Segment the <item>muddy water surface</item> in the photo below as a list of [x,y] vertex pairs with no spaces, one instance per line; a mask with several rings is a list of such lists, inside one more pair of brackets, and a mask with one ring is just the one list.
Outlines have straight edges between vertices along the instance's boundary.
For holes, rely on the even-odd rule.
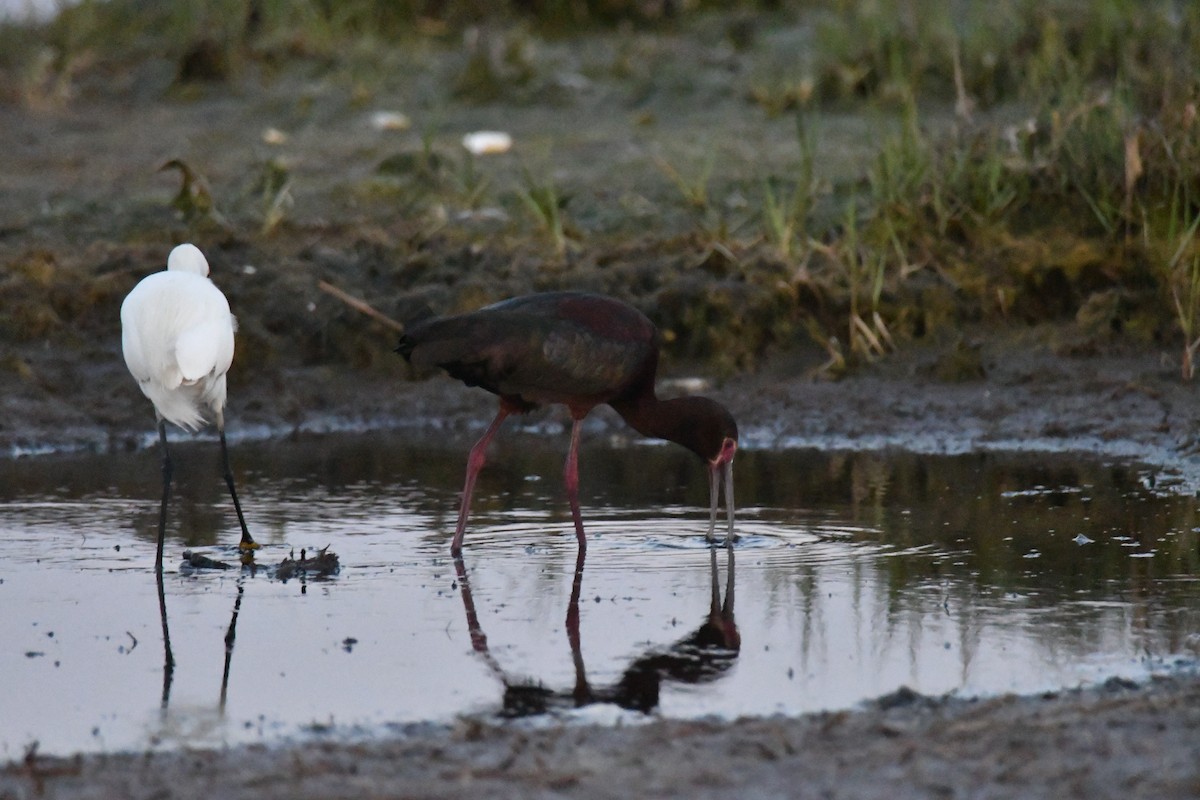
[[[263,546],[254,570],[237,566],[236,523],[216,470],[215,446],[202,441],[179,446],[163,590],[173,667],[168,669],[153,565],[159,470],[153,450],[106,456],[48,456],[0,462],[0,757],[17,759],[35,742],[42,753],[278,742],[308,736],[376,736],[471,715],[599,720],[754,715],[843,708],[906,686],[926,694],[1028,692],[1172,670],[1177,662],[1194,663],[1200,620],[1200,557],[1194,499],[1172,492],[1169,478],[1132,464],[1099,463],[1077,457],[742,451],[736,464],[740,540],[733,555],[705,545],[707,482],[695,459],[678,448],[586,442],[580,468],[590,546],[581,573],[561,482],[562,439],[510,434],[497,442],[478,487],[462,568],[447,557],[466,449],[462,442],[361,435],[233,446],[248,523]],[[341,557],[337,576],[278,578],[275,568],[286,556],[328,545]],[[181,568],[184,549],[230,563],[228,570]]]

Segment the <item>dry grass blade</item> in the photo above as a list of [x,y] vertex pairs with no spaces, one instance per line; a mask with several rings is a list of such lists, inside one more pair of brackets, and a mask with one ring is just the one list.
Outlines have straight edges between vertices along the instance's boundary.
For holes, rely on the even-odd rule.
[[[856,346],[851,349],[861,352],[869,358],[885,354],[886,350],[883,343],[872,327],[865,322],[861,316],[856,314],[851,317],[852,329]],[[865,341],[865,348],[861,345]]]
[[341,301],[347,305],[398,332],[403,333],[405,328],[403,324],[377,310],[365,301],[351,295],[321,279],[318,283],[318,288]]

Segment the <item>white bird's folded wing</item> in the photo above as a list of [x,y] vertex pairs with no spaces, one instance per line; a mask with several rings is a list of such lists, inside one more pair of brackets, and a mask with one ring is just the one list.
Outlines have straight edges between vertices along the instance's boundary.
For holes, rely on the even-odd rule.
[[213,373],[222,374],[228,370],[232,362],[234,347],[233,329],[228,318],[224,319],[209,319],[182,332],[177,339],[175,349],[176,361],[184,382],[195,382]]

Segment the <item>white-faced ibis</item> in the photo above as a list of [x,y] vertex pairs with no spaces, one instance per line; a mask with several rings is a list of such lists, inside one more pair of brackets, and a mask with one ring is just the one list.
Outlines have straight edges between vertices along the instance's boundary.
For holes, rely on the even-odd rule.
[[189,243],[176,246],[168,256],[167,269],[142,278],[121,305],[122,343],[125,362],[145,396],[150,399],[155,409],[162,459],[163,491],[157,542],[156,571],[161,571],[166,517],[172,471],[165,426],[166,421],[193,432],[210,421],[215,422],[220,441],[223,472],[242,531],[240,547],[247,551],[258,547],[248,531],[230,470],[223,415],[227,393],[226,376],[233,360],[236,322],[225,296],[209,279],[209,264],[199,249]]
[[564,472],[566,487],[580,550],[587,548],[578,499],[578,451],[582,419],[597,405],[608,404],[640,434],[679,443],[706,461],[710,474],[710,513],[709,540],[713,540],[721,479],[724,475],[729,544],[734,538],[732,463],[739,442],[736,422],[725,408],[709,398],[689,396],[660,400],[654,391],[658,356],[658,336],[654,324],[638,310],[621,301],[597,295],[569,292],[555,292],[516,297],[469,313],[424,319],[408,326],[396,350],[417,367],[439,367],[468,386],[479,386],[500,397],[498,414],[470,452],[456,532],[450,550],[460,555],[474,483],[485,461],[486,449],[506,416],[549,404],[565,404],[573,420],[570,444]]

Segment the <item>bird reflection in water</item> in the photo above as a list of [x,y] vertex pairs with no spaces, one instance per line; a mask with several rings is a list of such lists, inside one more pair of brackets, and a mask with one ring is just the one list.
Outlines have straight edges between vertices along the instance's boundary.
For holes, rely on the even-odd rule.
[[505,685],[501,716],[513,718],[531,716],[600,703],[610,703],[626,709],[648,713],[658,706],[661,686],[664,681],[699,684],[717,680],[734,665],[740,650],[740,637],[734,617],[735,556],[733,549],[725,549],[728,565],[725,592],[722,600],[716,545],[709,547],[711,576],[711,600],[706,619],[692,634],[664,648],[651,650],[631,663],[616,683],[598,688],[588,682],[582,653],[579,604],[586,551],[579,549],[566,618],[566,629],[575,670],[575,685],[569,690],[554,690],[537,682],[513,680],[489,651],[487,638],[480,625],[463,559],[455,559],[457,575],[473,649]]
[[164,578],[162,570],[155,570],[164,650],[163,683],[162,687],[161,706],[164,711],[168,707],[171,687],[174,673],[175,662],[171,645],[167,610],[165,597]]
[[[291,552],[273,571],[268,569],[268,574],[284,583],[292,579],[299,580],[301,595],[306,593],[308,580],[325,580],[340,572],[340,558],[327,547],[310,550],[302,547],[298,560]],[[236,596],[229,625],[224,639],[225,653],[218,708],[223,711],[225,707],[237,626],[247,576],[253,578],[258,574],[259,566],[251,552],[241,552],[241,570],[236,581]],[[176,661],[171,646],[163,572],[156,569],[156,578],[164,652],[163,680],[161,706],[165,710],[168,706]],[[234,565],[186,550],[180,571],[187,572],[231,569]]]
[[225,709],[232,657],[236,636],[237,623],[244,594],[244,588],[245,570],[239,576],[236,583],[236,597],[229,625],[224,639],[225,649],[225,654],[219,701],[219,708],[222,713]]

